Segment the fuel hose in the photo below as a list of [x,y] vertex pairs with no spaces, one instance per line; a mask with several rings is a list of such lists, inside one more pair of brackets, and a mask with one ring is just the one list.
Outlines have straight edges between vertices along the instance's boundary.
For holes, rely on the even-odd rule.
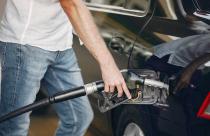
[[46,98],[23,107],[9,113],[1,117],[0,118],[0,123],[4,122],[5,121],[18,116],[25,113],[39,108],[44,106],[52,104],[61,102],[72,99],[87,95],[94,93],[98,91],[102,91],[104,89],[104,85],[103,81],[95,81],[97,82],[90,83],[83,86],[78,87],[73,89],[71,89],[58,93],[52,96],[50,96]]

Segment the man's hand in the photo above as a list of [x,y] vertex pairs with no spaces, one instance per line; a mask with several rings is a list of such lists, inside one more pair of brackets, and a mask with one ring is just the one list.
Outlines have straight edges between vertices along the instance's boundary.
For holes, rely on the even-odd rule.
[[108,92],[113,92],[115,88],[116,87],[119,93],[118,96],[122,96],[123,92],[124,91],[128,98],[132,98],[127,88],[124,80],[111,55],[107,48],[105,43],[100,35],[96,26],[89,11],[85,5],[82,0],[59,0],[61,5],[68,17],[76,32],[86,47],[98,62],[100,66],[102,74],[102,77],[104,81],[105,85],[105,91]]
[[131,95],[127,87],[123,77],[119,70],[115,64],[116,63],[110,63],[106,65],[103,65],[101,66],[102,76],[105,86],[105,92],[109,92],[113,93],[115,89],[115,87],[118,91],[118,97],[121,97],[123,95],[123,91],[129,99],[131,99]]

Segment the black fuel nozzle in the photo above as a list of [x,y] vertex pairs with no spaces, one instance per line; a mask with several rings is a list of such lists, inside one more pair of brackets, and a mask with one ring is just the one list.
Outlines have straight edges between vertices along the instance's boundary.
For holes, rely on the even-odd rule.
[[142,72],[138,73],[138,70],[121,70],[122,73],[127,86],[131,94],[132,98],[130,99],[129,100],[125,94],[124,93],[122,97],[118,97],[117,93],[118,93],[116,89],[114,92],[115,93],[107,93],[104,91],[98,92],[98,107],[101,112],[106,112],[122,104],[142,104],[140,103],[147,104],[153,104],[157,101],[158,97],[152,97],[156,95],[155,89],[156,90],[168,90],[169,86],[166,84],[160,81],[148,77],[149,74],[154,74],[154,71],[147,72],[143,72],[144,70]]

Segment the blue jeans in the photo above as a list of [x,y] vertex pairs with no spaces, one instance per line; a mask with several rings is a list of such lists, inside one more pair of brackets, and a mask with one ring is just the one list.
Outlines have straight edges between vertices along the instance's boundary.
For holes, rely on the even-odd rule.
[[[64,51],[48,51],[38,48],[27,45],[21,45],[13,43],[8,43],[0,42],[1,73],[1,87],[0,116],[1,116],[16,109],[34,102],[36,95],[39,90],[42,84],[50,96],[60,91],[65,90],[79,86],[83,85],[83,81],[81,75],[73,49],[69,49]],[[93,118],[93,112],[87,97],[85,96],[53,105],[60,119],[59,123],[59,127],[56,132],[56,136],[82,136],[90,124]],[[28,133],[29,124],[30,122],[29,118],[30,112],[0,124],[0,136],[26,136]]]

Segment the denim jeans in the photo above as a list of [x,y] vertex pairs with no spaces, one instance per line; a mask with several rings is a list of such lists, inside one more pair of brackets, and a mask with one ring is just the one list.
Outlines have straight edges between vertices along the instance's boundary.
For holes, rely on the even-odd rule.
[[[21,45],[13,43],[8,43],[0,42],[1,73],[1,91],[0,112],[0,116],[1,116],[16,109],[34,102],[36,95],[39,90],[41,85],[46,89],[49,95],[52,95],[60,91],[65,90],[79,86],[83,85],[83,81],[81,75],[73,49],[69,49],[64,51],[48,51],[35,47],[27,45]],[[87,97],[85,96],[53,105],[60,119],[58,128],[56,132],[56,136],[82,136],[90,124],[93,118],[93,112]],[[29,124],[30,122],[29,118],[30,112],[0,124],[0,136],[26,136],[28,133]]]

